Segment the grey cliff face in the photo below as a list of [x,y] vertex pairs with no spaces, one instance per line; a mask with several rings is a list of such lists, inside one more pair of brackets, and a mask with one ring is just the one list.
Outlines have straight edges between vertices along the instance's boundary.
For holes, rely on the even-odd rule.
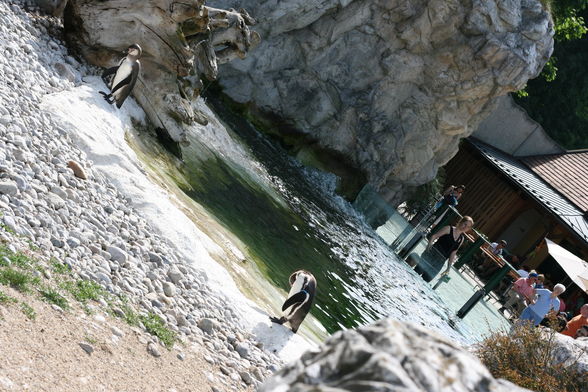
[[370,326],[357,329],[338,332],[326,341],[317,352],[307,352],[299,360],[284,367],[262,385],[260,392],[294,392],[397,391],[446,391],[463,392],[470,391],[521,392],[528,391],[507,381],[494,379],[484,365],[471,354],[447,340],[431,333],[423,327],[405,324],[391,320],[382,320]]
[[328,151],[343,159],[348,166],[365,174],[366,179],[389,201],[395,202],[402,187],[422,184],[434,178],[438,167],[446,163],[457,151],[459,140],[471,134],[491,109],[494,98],[522,88],[529,79],[538,75],[553,50],[553,28],[551,19],[538,0],[268,0],[217,0],[219,7],[246,6],[257,19],[262,43],[247,59],[224,65],[220,71],[220,81],[226,92],[238,102],[252,103],[262,112],[269,112],[290,123],[309,139],[318,142],[323,154]]

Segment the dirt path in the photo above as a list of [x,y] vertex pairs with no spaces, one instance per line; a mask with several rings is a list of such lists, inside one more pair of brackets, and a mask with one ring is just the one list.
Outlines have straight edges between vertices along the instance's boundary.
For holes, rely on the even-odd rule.
[[[24,295],[5,286],[0,286],[3,293],[17,299],[18,303],[0,304],[0,391],[7,391],[123,391],[192,391],[233,390],[237,388],[224,386],[214,374],[219,370],[204,359],[197,345],[185,346],[179,343],[170,351],[159,345],[160,357],[156,358],[147,351],[148,335],[124,323],[101,312],[88,315],[79,307],[64,312],[28,295]],[[36,314],[34,320],[29,319],[22,310],[22,302],[28,304]],[[95,350],[89,354],[80,347],[79,342],[86,342]]]

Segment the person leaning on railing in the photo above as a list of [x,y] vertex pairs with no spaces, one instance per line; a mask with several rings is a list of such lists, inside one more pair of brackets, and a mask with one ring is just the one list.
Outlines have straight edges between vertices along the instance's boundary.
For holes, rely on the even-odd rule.
[[534,286],[538,281],[538,274],[534,270],[529,273],[528,278],[521,278],[514,282],[512,287],[508,294],[510,298],[505,302],[504,306],[499,309],[501,312],[515,304],[525,306],[533,302],[535,294]]
[[[424,256],[429,264],[425,269],[420,263],[415,268],[416,272],[422,274],[424,280],[430,282],[439,272],[443,267],[445,260],[449,261],[446,269],[441,275],[445,275],[449,273],[450,269],[456,258],[458,249],[463,243],[465,239],[465,233],[472,229],[474,222],[472,218],[464,215],[455,227],[451,226],[446,226],[442,228],[430,237]],[[443,257],[433,257],[430,254],[433,248]]]
[[550,312],[558,312],[560,305],[560,301],[558,297],[560,295],[567,289],[563,284],[558,283],[554,287],[553,291],[544,288],[535,290],[536,296],[526,308],[522,312],[519,319],[519,323],[529,322],[536,327]]

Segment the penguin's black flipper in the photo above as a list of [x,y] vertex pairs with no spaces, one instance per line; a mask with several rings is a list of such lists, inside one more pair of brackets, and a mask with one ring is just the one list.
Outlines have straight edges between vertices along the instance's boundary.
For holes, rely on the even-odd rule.
[[101,77],[105,85],[110,86],[112,79],[111,75],[114,75],[120,66],[120,63],[119,65],[105,69]]
[[105,69],[103,73],[102,71],[102,80],[104,80],[109,76],[113,74],[117,71],[120,64],[119,65]]
[[308,293],[304,292],[305,291],[300,291],[289,298],[285,301],[282,307],[282,311],[284,311],[289,307],[293,305],[298,303],[302,303],[307,299]]
[[124,79],[111,89],[111,95],[121,88],[129,84],[131,84],[130,83],[132,79],[132,75],[129,75],[128,77]]
[[288,320],[284,317],[278,318],[271,316],[270,317],[270,321],[274,323],[280,324],[280,325],[286,322]]

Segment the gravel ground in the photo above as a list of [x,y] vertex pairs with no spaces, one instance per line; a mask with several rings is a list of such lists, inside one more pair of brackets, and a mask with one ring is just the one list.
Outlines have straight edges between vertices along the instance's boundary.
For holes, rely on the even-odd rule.
[[[0,389],[63,391],[91,390],[162,391],[251,390],[281,365],[281,361],[252,337],[239,321],[238,313],[224,298],[209,287],[207,275],[191,265],[184,264],[172,244],[154,233],[149,222],[133,209],[129,200],[93,168],[92,164],[55,120],[39,108],[44,95],[68,90],[80,85],[83,77],[96,74],[97,70],[79,62],[69,55],[61,38],[61,20],[40,14],[25,1],[0,0],[0,212],[0,241],[11,255],[0,261],[0,273],[13,268],[41,281],[26,294],[9,287],[9,283],[0,286],[0,293],[12,300],[0,304],[2,315],[0,339]],[[61,286],[62,280],[96,282],[109,294],[87,305],[80,304]],[[147,332],[146,319],[163,320],[167,329],[177,337],[174,348],[168,352],[161,337]],[[52,287],[72,304],[68,311],[39,300],[43,284]],[[36,261],[24,269],[10,258],[23,252]],[[133,327],[124,323],[127,307],[140,317]],[[32,307],[37,315],[32,321],[23,310],[23,302]],[[66,277],[56,278],[55,265],[67,268]],[[113,338],[112,327],[122,330],[122,337]],[[79,343],[90,340],[89,355]]]

